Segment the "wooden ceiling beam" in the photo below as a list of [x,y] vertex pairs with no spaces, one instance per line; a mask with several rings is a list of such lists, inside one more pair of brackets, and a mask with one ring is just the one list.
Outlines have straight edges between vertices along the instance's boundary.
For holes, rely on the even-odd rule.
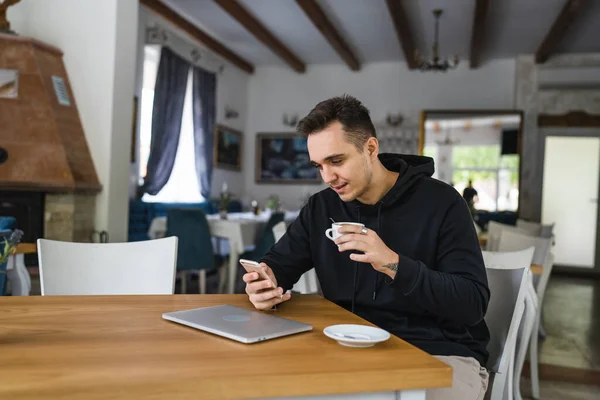
[[358,59],[342,36],[334,26],[332,22],[328,18],[319,5],[315,0],[296,0],[297,3],[311,21],[329,43],[352,71],[359,71],[361,67]]
[[388,9],[390,14],[400,43],[409,69],[415,69],[417,65],[415,58],[415,48],[413,36],[412,36],[406,13],[402,5],[401,0],[386,0]]
[[200,42],[210,50],[242,70],[251,74],[254,72],[254,66],[250,63],[239,56],[208,34],[191,23],[182,17],[176,12],[159,0],[140,0],[140,4],[146,7],[150,10],[159,15]]
[[218,5],[239,23],[243,26],[254,36],[287,63],[291,68],[300,73],[306,72],[306,64],[301,60],[269,31],[267,28],[235,0],[214,0]]
[[484,42],[486,26],[486,18],[489,4],[489,0],[476,0],[475,10],[474,15],[472,33],[470,53],[470,68],[474,69],[479,66],[483,42]]
[[546,62],[551,54],[555,51],[557,46],[563,38],[568,29],[572,24],[576,16],[583,8],[585,4],[585,0],[568,0],[565,4],[562,10],[553,24],[550,30],[536,51],[535,58],[536,63],[542,63]]

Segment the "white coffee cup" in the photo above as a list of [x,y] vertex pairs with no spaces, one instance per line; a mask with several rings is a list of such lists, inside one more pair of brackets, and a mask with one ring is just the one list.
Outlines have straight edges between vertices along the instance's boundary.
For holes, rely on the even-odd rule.
[[346,225],[353,225],[357,226],[364,227],[364,224],[360,223],[350,222],[334,222],[336,223],[332,223],[331,228],[330,228],[325,231],[325,235],[331,240],[333,241],[343,235],[341,232],[340,234],[338,230],[341,226]]

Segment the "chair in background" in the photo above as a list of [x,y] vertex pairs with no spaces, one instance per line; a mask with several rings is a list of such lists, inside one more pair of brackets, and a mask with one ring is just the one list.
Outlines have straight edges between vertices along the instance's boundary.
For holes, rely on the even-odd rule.
[[277,242],[285,235],[287,228],[285,221],[281,221],[274,225],[272,229],[274,237],[275,242]]
[[204,211],[200,209],[170,209],[167,213],[167,229],[166,236],[178,236],[177,272],[180,277],[181,283],[181,292],[186,294],[187,288],[188,275],[197,273],[199,278],[199,286],[201,295],[206,293],[206,273],[219,270],[219,292],[224,281],[225,268],[223,256],[215,254],[209,225]]
[[526,234],[528,233],[526,231],[513,225],[508,225],[496,222],[497,221],[489,221],[487,228],[487,241],[485,249],[487,251],[499,251],[498,246],[500,236],[503,231],[511,231]]
[[16,223],[16,218],[7,216],[0,216],[0,231],[14,230]]
[[477,235],[479,236],[481,234],[482,230],[480,226],[474,221],[473,222],[475,229]]
[[242,203],[238,200],[236,200],[234,199],[230,201],[227,207],[227,212],[230,213],[235,213],[242,212],[243,210]]
[[[554,258],[551,252],[553,238],[549,237],[536,237],[510,230],[503,230],[500,235],[500,239],[498,243],[498,251],[511,251],[522,250],[533,246],[535,250],[532,260],[532,264],[543,265],[543,271],[541,275],[537,275],[533,277],[533,285],[535,288],[535,294],[537,298],[538,309],[535,320],[533,332],[529,337],[523,337],[521,345],[525,348],[524,353],[528,345],[530,350],[530,365],[532,392],[534,398],[539,398],[539,390],[538,357],[539,353],[538,342],[539,332],[541,332],[541,321],[542,309],[545,292],[552,270]],[[516,372],[519,373],[522,368],[522,364],[517,366]]]
[[125,243],[75,243],[38,239],[38,257],[42,295],[110,295],[173,294],[174,290],[177,249],[177,238],[171,237],[149,241]]
[[[314,268],[313,268],[302,275],[297,283],[293,286],[292,291],[304,294],[311,294],[320,292],[318,281]],[[281,221],[273,227],[273,232],[276,243],[286,232],[286,227],[285,222]]]
[[274,212],[270,217],[265,226],[261,228],[256,237],[255,244],[255,248],[251,251],[246,252],[240,256],[240,258],[257,261],[261,259],[270,249],[274,245],[276,241],[273,229],[277,224],[284,221],[284,212]]
[[554,223],[545,225],[540,223],[532,222],[521,219],[517,219],[516,223],[516,227],[526,231],[529,235],[533,236],[537,236],[545,238],[552,238],[553,234]]
[[[527,297],[531,286],[531,277],[530,266],[533,255],[534,247],[525,250],[514,252],[492,252],[484,251],[483,256],[488,278],[488,283],[491,295],[486,314],[485,320],[490,332],[490,341],[488,345],[489,357],[486,367],[493,375],[493,382],[489,388],[491,400],[500,400],[506,397],[512,400],[515,388],[514,383],[514,367],[517,336],[525,313]],[[529,320],[533,319],[533,315],[529,315]],[[531,320],[530,325],[534,325]]]
[[176,208],[186,208],[201,209],[207,214],[214,214],[218,212],[218,206],[216,209],[210,200],[194,203],[167,203],[145,202],[141,200],[130,200],[129,207],[129,220],[128,241],[138,241],[149,240],[148,232],[153,220],[158,217],[162,217],[166,216],[169,209]]

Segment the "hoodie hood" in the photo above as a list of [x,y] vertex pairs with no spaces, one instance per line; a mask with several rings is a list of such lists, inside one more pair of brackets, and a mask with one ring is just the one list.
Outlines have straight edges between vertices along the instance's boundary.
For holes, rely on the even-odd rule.
[[[379,159],[385,168],[391,171],[399,173],[399,177],[394,185],[379,202],[384,207],[391,205],[400,200],[403,195],[412,188],[417,181],[424,177],[431,177],[434,172],[434,160],[429,157],[413,155],[406,155],[386,153],[379,154]],[[370,207],[357,200],[353,200],[350,204],[354,207]]]

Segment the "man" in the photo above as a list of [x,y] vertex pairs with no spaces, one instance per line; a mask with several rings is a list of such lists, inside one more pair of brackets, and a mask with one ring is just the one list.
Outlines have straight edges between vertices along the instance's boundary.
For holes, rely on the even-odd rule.
[[[298,131],[307,136],[310,158],[329,188],[312,196],[284,237],[263,257],[261,265],[277,285],[277,289],[269,289],[268,281],[260,281],[257,273],[245,274],[246,290],[256,309],[266,310],[291,298],[291,293],[286,293],[304,272],[314,267],[325,297],[365,319],[450,364],[454,370],[453,387],[428,391],[428,399],[482,399],[487,386],[487,371],[483,367],[487,359],[488,330],[483,320],[489,300],[486,272],[474,227],[464,200],[455,189],[430,177],[434,173],[433,159],[425,157],[390,154],[380,154],[376,134],[367,109],[357,100],[348,95],[320,102],[298,125]],[[347,226],[340,228],[342,235],[333,243],[325,237],[325,231],[331,224],[331,220],[362,222],[366,228]]]
[[463,197],[467,203],[469,209],[473,218],[476,214],[475,203],[476,197],[478,194],[477,190],[473,188],[472,180],[468,180],[468,185],[463,191]]

